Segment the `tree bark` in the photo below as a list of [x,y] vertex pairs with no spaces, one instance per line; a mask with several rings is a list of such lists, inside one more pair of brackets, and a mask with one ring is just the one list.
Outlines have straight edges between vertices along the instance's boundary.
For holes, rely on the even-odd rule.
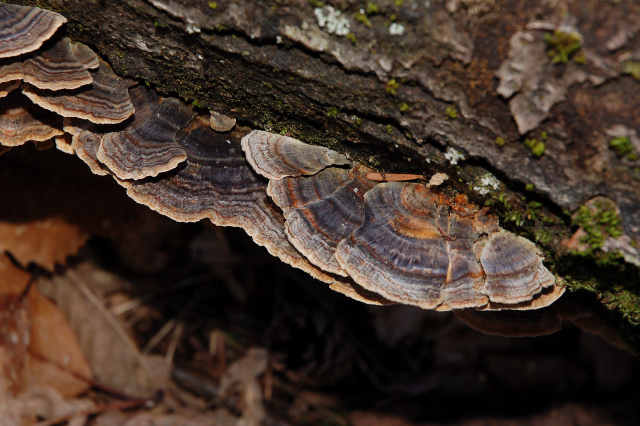
[[[612,200],[621,218],[630,261],[640,240],[640,138],[640,83],[640,7],[635,2],[462,0],[402,1],[380,0],[282,1],[93,0],[27,0],[14,3],[40,6],[60,12],[70,20],[65,29],[71,38],[86,43],[108,59],[118,74],[151,85],[161,92],[231,116],[252,127],[287,133],[304,141],[332,147],[384,172],[430,173],[444,171],[454,178],[453,188],[480,203],[493,203],[505,226],[541,244],[553,269],[573,289],[586,288],[634,323],[640,320],[637,304],[638,268],[618,262],[601,266],[601,246],[594,257],[573,256],[561,242],[572,234],[570,214],[591,198],[600,194]],[[500,178],[500,186],[491,186],[488,173]],[[452,148],[465,157],[454,165]],[[621,290],[633,304],[619,302]],[[624,143],[623,150],[609,144],[614,140]],[[611,270],[618,274],[612,290]]]

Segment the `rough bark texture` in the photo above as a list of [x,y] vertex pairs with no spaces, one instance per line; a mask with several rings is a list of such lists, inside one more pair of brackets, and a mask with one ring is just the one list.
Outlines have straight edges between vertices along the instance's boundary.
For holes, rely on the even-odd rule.
[[[477,203],[492,200],[505,225],[542,245],[549,264],[570,289],[588,289],[633,324],[639,323],[638,268],[602,254],[602,243],[587,242],[589,256],[573,255],[561,242],[572,234],[570,214],[594,196],[603,195],[614,201],[621,218],[629,259],[640,241],[640,142],[634,129],[640,129],[640,6],[630,0],[605,2],[597,1],[410,0],[256,1],[156,0],[43,0],[14,2],[57,10],[69,19],[67,35],[90,45],[111,63],[117,73],[233,117],[252,127],[287,133],[302,140],[332,147],[385,172],[447,173],[456,176],[454,190],[468,193]],[[620,236],[604,223],[577,219],[588,235],[605,232],[604,238]],[[456,166],[444,155],[452,147],[468,159]],[[502,182],[499,188],[486,183],[486,172],[497,176]],[[624,150],[609,147],[615,138],[626,144]]]

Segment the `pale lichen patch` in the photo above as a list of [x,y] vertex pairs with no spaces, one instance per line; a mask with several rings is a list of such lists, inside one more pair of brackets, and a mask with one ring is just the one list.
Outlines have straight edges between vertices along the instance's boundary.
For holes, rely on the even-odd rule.
[[465,156],[453,147],[448,147],[446,153],[445,151],[444,157],[449,161],[450,165],[457,165],[459,160],[460,161],[465,160]]
[[313,9],[318,22],[318,25],[331,34],[335,34],[339,36],[345,36],[350,33],[350,21],[343,15],[341,11],[337,10],[331,6],[325,6],[325,7]]

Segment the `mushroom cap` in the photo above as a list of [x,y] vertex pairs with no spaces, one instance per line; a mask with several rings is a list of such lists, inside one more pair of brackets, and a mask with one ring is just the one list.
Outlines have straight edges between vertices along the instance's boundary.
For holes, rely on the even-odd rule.
[[444,224],[448,214],[446,206],[437,204],[434,197],[417,197],[416,190],[425,186],[391,182],[378,185],[365,195],[365,217],[362,225],[337,246],[336,259],[355,281],[365,288],[377,293],[390,300],[406,304],[416,305],[428,309],[434,309],[443,302],[441,288],[447,276],[449,261],[446,242],[438,230],[438,224]]
[[535,244],[530,241],[504,230],[491,233],[482,250],[480,260],[486,276],[486,287],[484,291],[493,302],[505,304],[515,304],[531,300],[533,295],[537,294],[544,288],[552,286],[555,282],[555,278],[544,266]]
[[67,21],[65,17],[57,13],[42,9],[2,3],[0,6],[0,58],[13,57],[39,49],[43,42],[49,39],[63,23]]
[[[101,175],[109,175],[109,169],[97,159],[97,155],[102,137],[100,126],[77,118],[65,118],[63,122],[65,127],[62,129],[69,133],[73,134],[72,145],[78,157],[86,163],[94,174]],[[126,126],[125,129],[135,129],[143,124],[152,117],[154,112],[160,103],[161,99],[155,91],[148,89],[143,86],[137,86],[129,89],[129,94],[131,101],[135,108],[135,114],[124,122],[118,126]]]
[[266,185],[250,168],[242,154],[240,140],[249,130],[245,128],[239,128],[228,134],[215,133],[209,126],[208,122],[198,116],[186,130],[187,135],[178,141],[187,154],[187,160],[175,170],[154,179],[120,182],[127,190],[128,195],[136,201],[180,222],[190,222],[208,218],[216,225],[242,227],[258,245],[265,246],[269,252],[292,266],[302,269],[323,282],[332,283],[336,280],[310,264],[288,241],[284,231],[284,218],[266,194]]
[[151,118],[163,99],[153,90],[141,85],[139,85],[129,89],[129,96],[135,109],[135,112],[131,118],[132,122],[125,122],[128,128],[134,129],[142,125]]
[[156,176],[161,173],[171,170],[187,159],[187,152],[176,142],[176,136],[179,130],[188,125],[195,115],[193,111],[176,99],[166,99],[160,104],[150,118],[137,128],[120,132],[107,133],[102,139],[97,155],[98,160],[105,164],[119,179],[132,179],[136,180]]
[[472,250],[473,244],[479,236],[474,227],[474,215],[469,212],[462,212],[452,211],[448,218],[448,226],[440,228],[456,240],[446,241],[449,254],[449,266],[446,279],[442,289],[443,299],[443,305],[439,308],[443,310],[456,309],[461,309],[486,305],[489,298],[481,292],[484,281],[483,271]]
[[330,167],[310,177],[292,177],[270,181],[267,191],[278,206],[282,208],[286,221],[286,230],[288,238],[295,247],[314,264],[324,270],[337,275],[348,276],[335,258],[335,251],[339,242],[349,236],[364,220],[364,196],[375,184],[366,178],[366,170],[360,167],[350,170]]
[[223,132],[230,131],[236,124],[236,119],[217,112],[212,110],[210,112],[210,125],[212,129],[219,132]]
[[343,155],[325,147],[309,145],[292,138],[263,131],[254,130],[242,139],[242,147],[249,162],[256,171],[267,178],[277,180],[289,176],[312,175],[331,165],[347,165],[351,162]]
[[58,150],[67,154],[74,155],[75,153],[72,144],[72,135],[68,134],[67,132],[62,135],[56,136],[54,139],[55,145]]
[[72,117],[84,119],[99,124],[116,124],[125,120],[134,113],[134,107],[131,101],[123,80],[114,73],[106,62],[100,60],[100,66],[97,71],[89,72],[93,78],[93,84],[69,92],[59,93],[39,89],[27,84],[23,88],[23,92],[35,103],[64,117]]
[[336,281],[328,286],[330,289],[346,296],[359,302],[371,305],[389,305],[394,303],[384,298],[378,294],[365,289],[354,282],[350,279],[336,279]]
[[18,92],[13,92],[0,100],[0,144],[9,147],[19,146],[29,141],[44,141],[64,133],[61,129],[62,125],[61,118],[53,114],[39,108],[30,103],[23,95]]
[[[499,230],[482,239],[480,229],[490,229],[494,220],[488,219],[484,213],[476,214],[472,207],[451,209],[437,193],[421,184],[391,182],[376,186],[365,195],[365,216],[363,224],[337,246],[336,258],[341,265],[358,284],[392,301],[419,306],[428,309],[444,310],[470,308],[501,309],[534,309],[545,306],[558,298],[564,289],[560,286],[554,287],[555,278],[544,266],[534,244],[505,230]],[[546,288],[550,288],[545,295],[540,293]]]
[[71,48],[72,52],[78,62],[82,64],[85,69],[94,69],[99,68],[100,64],[99,59],[96,53],[90,48],[86,45],[82,43],[78,42],[71,42]]
[[8,82],[0,83],[0,98],[2,98],[6,96],[12,91],[16,89],[21,86],[21,81],[10,81]]
[[[16,58],[0,62],[0,82],[15,80],[21,80],[41,89],[54,90],[75,89],[92,83],[93,79],[91,74],[87,70],[84,63],[79,61],[74,54],[70,40],[65,37],[58,40],[51,44],[47,43],[46,49],[29,55],[25,58]],[[86,58],[88,46],[78,51],[82,54],[81,59],[91,66],[90,60]]]
[[74,151],[79,158],[87,164],[92,172],[97,175],[109,175],[108,168],[98,161],[97,154],[99,148],[102,135],[86,130],[82,130],[73,135],[71,144]]

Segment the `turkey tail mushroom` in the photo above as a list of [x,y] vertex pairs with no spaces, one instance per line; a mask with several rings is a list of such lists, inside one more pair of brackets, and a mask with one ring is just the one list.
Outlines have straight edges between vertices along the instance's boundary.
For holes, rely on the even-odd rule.
[[0,145],[7,147],[12,147],[19,146],[29,141],[41,142],[57,136],[63,135],[62,126],[62,119],[54,114],[40,108],[32,104],[23,95],[18,92],[14,92],[0,100]]
[[[423,185],[411,183],[384,183],[369,191],[365,197],[365,219],[361,227],[338,245],[337,259],[358,284],[391,300],[428,309],[447,310],[469,308],[492,309],[534,309],[540,307],[538,296],[544,289],[554,285],[556,279],[542,264],[542,259],[533,243],[501,229],[492,232],[483,246],[474,245],[481,235],[478,229],[495,229],[495,225],[488,227],[485,215],[477,227],[472,206],[450,209],[446,198]],[[563,293],[559,286],[552,296],[544,299],[545,304],[551,303]],[[479,257],[474,251],[481,250]]]
[[74,55],[70,40],[66,38],[61,38],[44,50],[35,52],[28,55],[4,60],[0,64],[0,82],[22,80],[40,89],[53,90],[53,91],[74,89],[91,84],[93,79],[86,66],[93,66],[92,62],[93,58],[88,58],[86,50],[79,51],[82,55],[82,63]]
[[313,266],[291,246],[284,232],[284,218],[266,194],[266,185],[251,169],[242,155],[240,140],[250,129],[239,128],[228,134],[215,133],[204,119],[198,118],[183,132],[187,135],[178,142],[187,155],[184,166],[160,179],[121,182],[132,199],[178,221],[190,222],[208,218],[216,225],[241,227],[260,245],[265,246],[268,251],[290,265],[300,268],[321,281],[332,283],[336,280]]
[[344,155],[324,147],[309,145],[292,138],[258,130],[254,130],[242,139],[242,147],[249,162],[255,171],[268,179],[277,180],[289,176],[312,175],[327,167],[334,165],[350,165],[349,161]]
[[332,167],[310,177],[296,178],[292,177],[270,181],[267,191],[274,201],[283,211],[286,221],[287,236],[294,246],[314,264],[327,271],[340,276],[349,276],[335,258],[336,248],[339,242],[350,235],[364,220],[364,194],[374,186],[373,182],[366,179],[364,168],[359,167],[349,170]]
[[513,309],[535,309],[550,304],[562,294],[564,287],[555,285],[555,277],[542,265],[542,259],[533,243],[499,228],[497,220],[463,199],[453,200],[431,187],[444,182],[441,175],[434,184],[390,182],[377,185],[366,178],[375,174],[359,166],[349,171],[331,165],[343,165],[347,158],[327,148],[310,146],[286,137],[254,131],[243,139],[243,147],[249,162],[257,172],[270,179],[267,192],[285,214],[287,235],[292,244],[315,265],[331,273],[352,278],[356,284],[388,301],[419,306],[424,309],[453,310],[470,308],[488,310]]
[[179,130],[187,125],[194,118],[195,113],[176,99],[167,99],[160,104],[150,118],[139,127],[121,132],[108,133],[102,139],[97,155],[98,160],[104,164],[120,179],[132,179],[137,180],[154,176],[173,169],[187,158],[186,151],[176,142],[176,136]]
[[45,41],[52,37],[59,27],[68,20],[64,17],[57,13],[42,9],[2,3],[0,6],[0,58],[5,58],[17,56],[39,49]]
[[134,113],[134,108],[122,79],[115,75],[106,62],[100,61],[99,69],[90,72],[93,83],[85,87],[72,91],[60,93],[54,91],[42,90],[28,84],[24,85],[23,91],[35,104],[52,111],[64,117],[72,117],[79,118],[99,124],[115,124],[120,123],[130,117]]

